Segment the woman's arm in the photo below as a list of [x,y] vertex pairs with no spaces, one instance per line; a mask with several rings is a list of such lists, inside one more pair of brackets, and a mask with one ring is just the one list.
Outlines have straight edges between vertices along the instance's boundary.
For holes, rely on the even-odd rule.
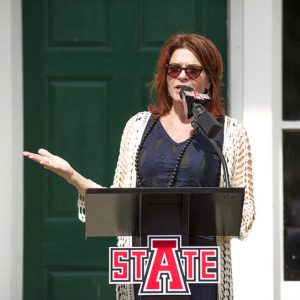
[[251,147],[249,141],[249,139],[245,130],[241,124],[236,132],[235,139],[234,156],[235,154],[234,163],[233,176],[231,181],[232,187],[244,187],[245,189],[244,201],[240,234],[240,239],[246,238],[252,226],[255,219],[255,206],[253,190],[253,181],[252,158]]
[[40,164],[45,168],[51,171],[64,178],[67,182],[71,184],[78,190],[81,195],[84,195],[87,188],[92,187],[94,183],[80,174],[74,169],[71,166],[67,161],[60,157],[52,154],[48,151],[44,149],[39,149],[37,153],[33,153],[26,151],[22,152],[24,156]]
[[[150,115],[148,112],[143,112],[135,115],[128,121],[123,131],[117,165],[115,172],[114,181],[112,187],[118,188],[135,186],[135,171],[134,166],[135,158],[134,154],[138,146],[143,132]],[[22,152],[24,156],[40,164],[46,168],[62,177],[79,191],[77,204],[78,206],[78,216],[81,221],[85,222],[85,193],[87,188],[101,188],[102,186],[95,183],[91,180],[86,178],[73,169],[69,163],[60,157],[52,154],[48,151],[44,149],[40,149],[37,154],[26,151]]]

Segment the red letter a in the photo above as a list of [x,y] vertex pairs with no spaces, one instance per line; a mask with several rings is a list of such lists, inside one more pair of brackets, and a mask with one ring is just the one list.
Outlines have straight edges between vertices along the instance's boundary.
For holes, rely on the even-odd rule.
[[146,293],[158,291],[161,292],[165,292],[163,289],[162,274],[166,275],[170,278],[167,282],[167,292],[182,292],[186,291],[186,289],[181,270],[180,266],[180,262],[175,254],[175,250],[177,250],[177,239],[167,239],[163,240],[157,239],[152,239],[152,250],[154,250],[154,254],[149,269],[144,288],[142,288],[142,293]]

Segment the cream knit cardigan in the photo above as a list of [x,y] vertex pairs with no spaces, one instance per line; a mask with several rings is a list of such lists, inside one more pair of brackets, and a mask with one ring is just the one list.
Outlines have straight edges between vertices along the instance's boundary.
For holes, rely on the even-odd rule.
[[[255,207],[253,194],[252,173],[252,164],[251,151],[247,135],[241,123],[236,120],[226,116],[224,126],[224,139],[222,151],[225,157],[227,163],[230,181],[232,187],[245,187],[245,193],[241,227],[239,239],[243,239],[247,236],[255,218]],[[140,112],[131,118],[126,125],[121,140],[120,151],[112,187],[135,187],[136,183],[135,160],[137,149],[139,145],[147,123],[151,114],[148,112]],[[232,300],[233,296],[231,262],[231,249],[230,242],[232,237],[218,236],[216,239],[221,251],[221,279],[218,288],[218,300]],[[116,296],[117,300],[134,300],[133,285],[117,285]],[[118,247],[127,247],[132,245],[132,238],[127,236],[125,237],[118,237]],[[221,168],[220,187],[224,187],[225,184],[224,179],[223,168]],[[79,205],[79,213],[83,219],[84,204]]]

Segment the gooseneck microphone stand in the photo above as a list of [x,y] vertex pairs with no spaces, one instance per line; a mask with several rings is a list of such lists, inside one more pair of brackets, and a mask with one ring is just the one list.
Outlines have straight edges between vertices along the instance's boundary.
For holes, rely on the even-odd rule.
[[[219,146],[213,139],[222,128],[222,126],[205,108],[205,106],[200,103],[199,99],[197,99],[192,95],[194,91],[191,87],[183,87],[180,92],[180,96],[182,100],[186,103],[187,107],[187,114],[188,118],[193,117],[192,125],[194,129],[198,131],[204,137],[207,139],[217,153],[221,161],[223,167],[226,187],[231,187],[230,183],[227,164],[224,156]],[[206,101],[201,101],[205,104],[206,104]],[[205,95],[207,98],[209,96]]]
[[213,118],[211,114],[205,110],[204,106],[203,106],[195,101],[193,107],[193,116],[192,127],[200,132],[209,142],[217,153],[221,161],[223,167],[225,179],[226,187],[230,188],[230,183],[228,169],[226,161],[224,156],[219,146],[212,138],[222,129],[222,127],[217,120]]

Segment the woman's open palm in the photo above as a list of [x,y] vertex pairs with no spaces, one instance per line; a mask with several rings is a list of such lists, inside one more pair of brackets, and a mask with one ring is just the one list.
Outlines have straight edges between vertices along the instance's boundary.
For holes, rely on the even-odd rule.
[[44,149],[40,149],[39,148],[38,153],[33,153],[26,151],[23,152],[23,155],[28,158],[40,164],[45,168],[50,170],[55,173],[61,176],[66,180],[69,181],[72,176],[74,172],[74,170],[67,161],[60,157],[52,154],[48,151]]

